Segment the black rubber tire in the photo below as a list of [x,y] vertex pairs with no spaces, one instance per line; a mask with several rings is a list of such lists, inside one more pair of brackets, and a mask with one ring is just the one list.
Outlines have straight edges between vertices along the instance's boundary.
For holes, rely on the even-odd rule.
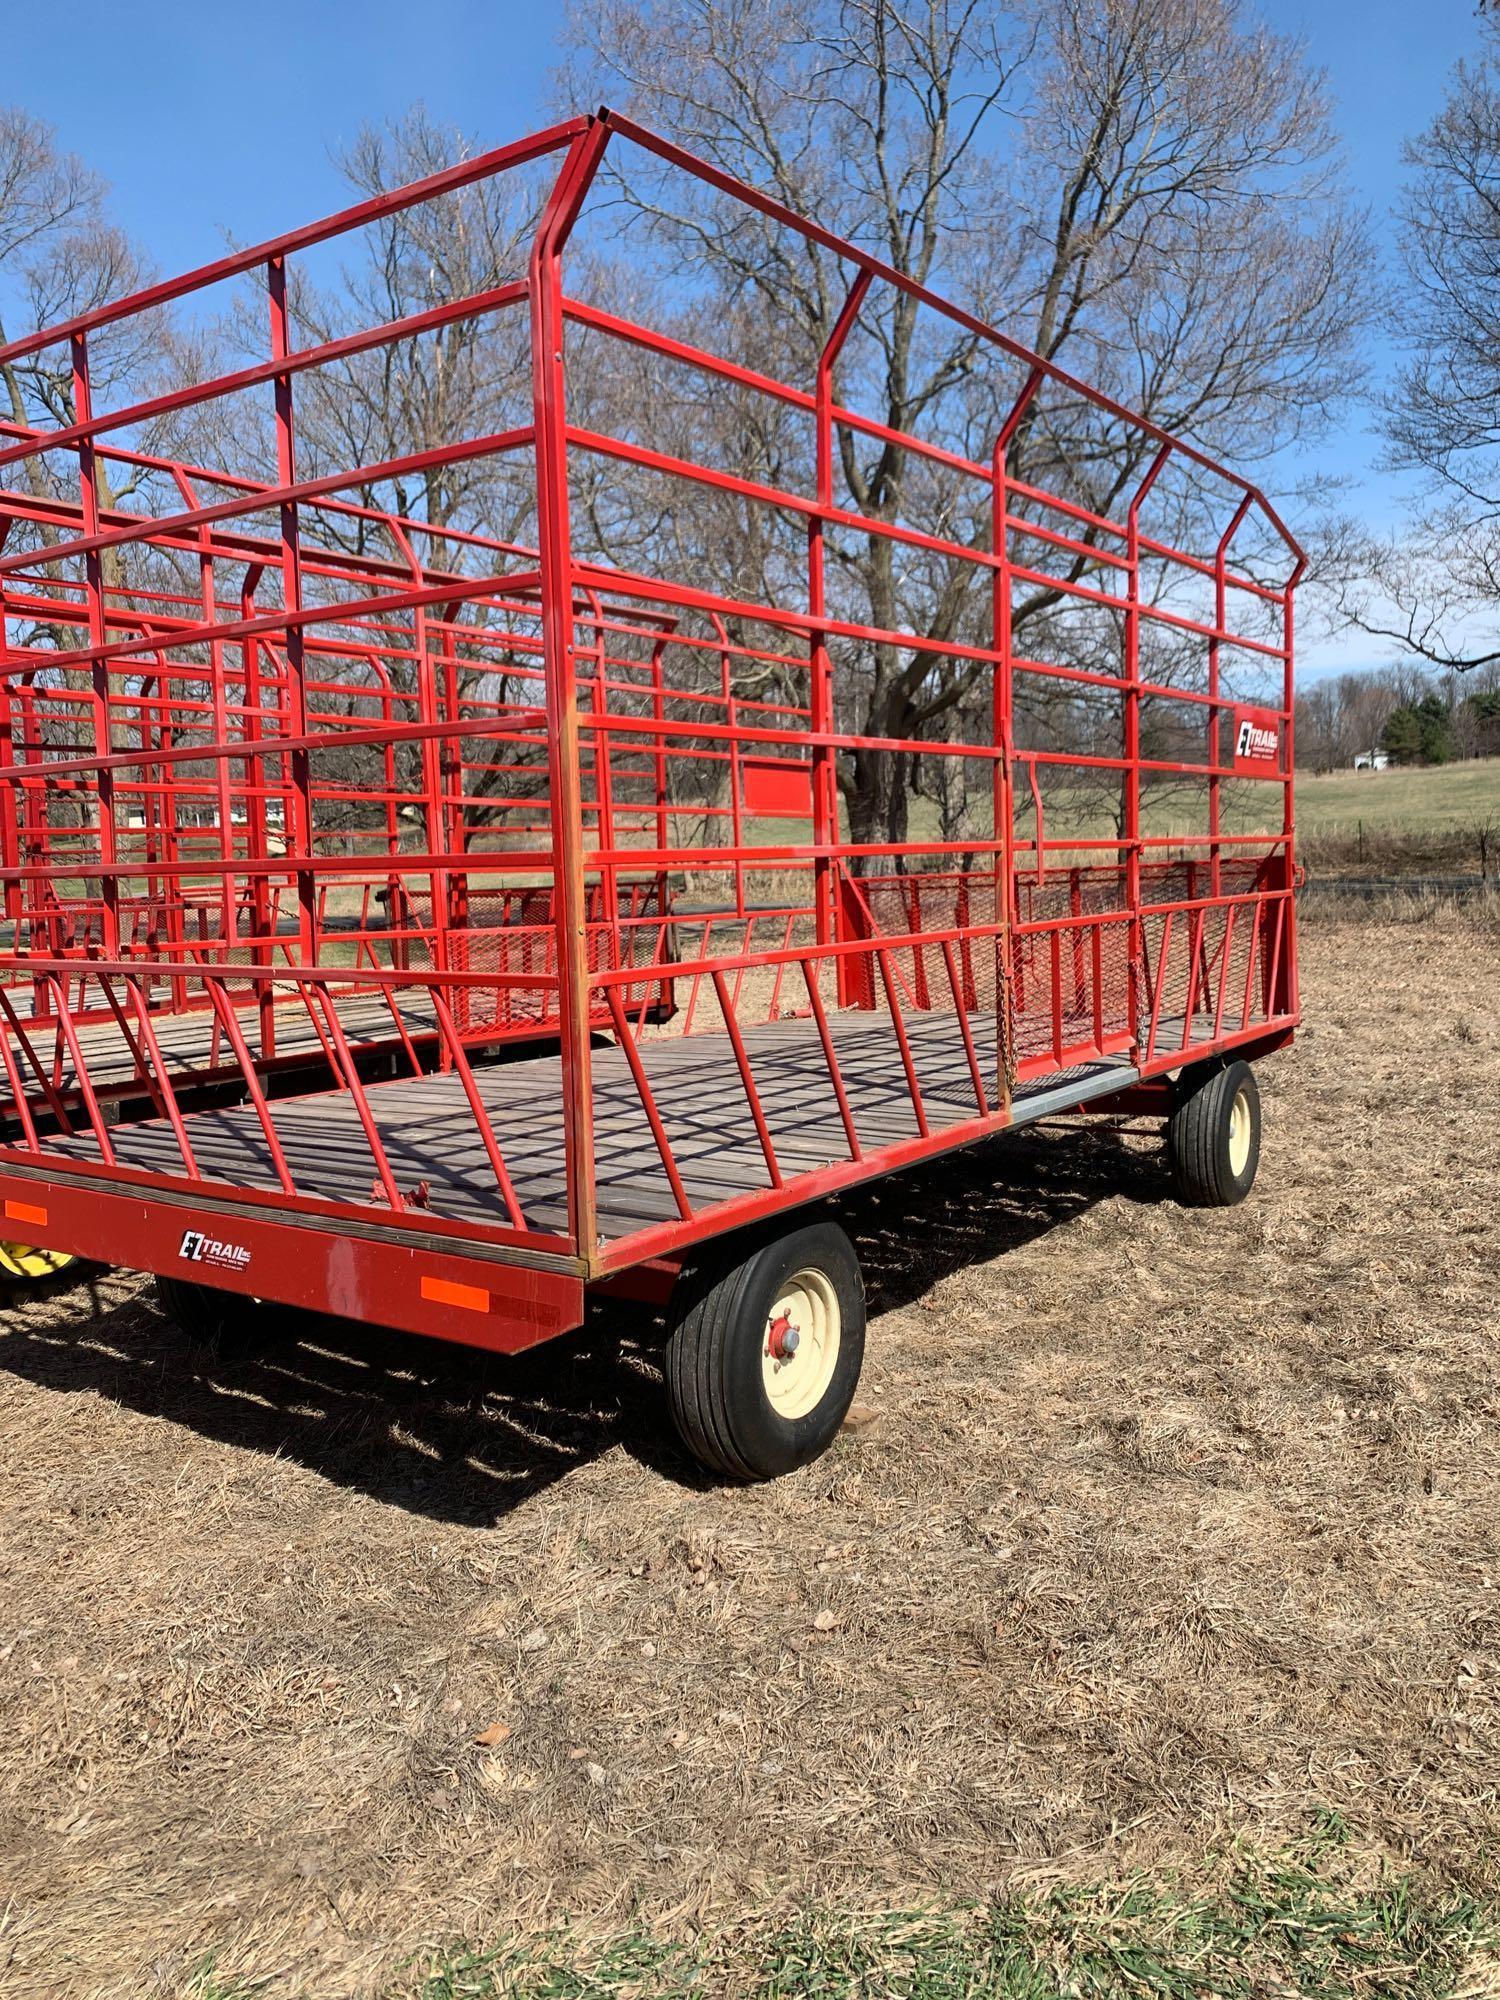
[[[1226,1207],[1236,1205],[1248,1195],[1256,1177],[1261,1146],[1261,1118],[1258,1088],[1251,1067],[1235,1059],[1222,1066],[1200,1066],[1185,1071],[1179,1080],[1177,1099],[1167,1125],[1168,1160],[1176,1192],[1185,1205],[1197,1207]],[[1249,1119],[1249,1151],[1238,1173],[1231,1159],[1231,1127],[1236,1104],[1242,1100]]]
[[[748,1248],[738,1247],[685,1268],[672,1298],[674,1324],[664,1359],[671,1415],[685,1445],[702,1466],[726,1478],[745,1482],[776,1478],[820,1456],[836,1436],[855,1393],[863,1360],[865,1333],[864,1291],[854,1247],[841,1227],[826,1220],[804,1225]],[[791,1420],[777,1411],[766,1392],[761,1363],[769,1313],[786,1278],[808,1268],[822,1272],[834,1290],[841,1321],[839,1350],[831,1378],[819,1402],[806,1414]]]
[[275,1305],[253,1297],[159,1274],[154,1281],[159,1307],[191,1341],[219,1349],[243,1349],[270,1344],[289,1333],[290,1315]]

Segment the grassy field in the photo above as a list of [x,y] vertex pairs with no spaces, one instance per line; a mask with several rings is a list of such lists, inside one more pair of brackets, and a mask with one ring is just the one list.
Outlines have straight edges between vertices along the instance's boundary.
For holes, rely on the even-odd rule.
[[1455,828],[1489,816],[1500,823],[1500,759],[1488,758],[1443,766],[1358,773],[1347,772],[1299,777],[1296,791],[1298,826],[1307,833],[1349,832],[1362,823],[1371,831],[1420,833]]
[[[1476,872],[1480,864],[1474,828],[1486,821],[1494,823],[1488,867],[1493,874],[1500,859],[1500,758],[1421,769],[1299,776],[1295,795],[1301,857],[1318,872],[1390,874]],[[1047,797],[1044,826],[1048,839],[1113,840],[1118,834],[1111,808],[1098,790],[1072,794],[1065,789]],[[1202,834],[1207,822],[1202,788],[1170,785],[1142,797],[1142,829],[1149,836]],[[1251,781],[1225,782],[1221,802],[1225,831],[1279,828],[1280,789]],[[807,821],[751,817],[743,826],[747,843],[770,847],[805,845],[811,835]],[[914,843],[940,839],[938,809],[925,796],[911,801],[908,837]],[[477,865],[468,875],[475,893],[546,880],[543,875],[487,874]],[[329,890],[329,914],[347,917],[360,911],[365,891],[354,885]],[[709,834],[683,820],[674,825],[673,841],[729,839],[722,822]],[[1017,833],[1023,842],[1033,837],[1034,823],[1024,786],[1017,805]],[[65,897],[82,895],[86,885],[76,878],[61,878],[56,886]],[[186,878],[183,887],[205,893],[215,886],[210,878]],[[338,964],[353,956],[335,945],[324,953],[328,963]],[[774,896],[777,880],[769,870],[760,879],[761,894]],[[712,882],[701,870],[688,887],[696,894]],[[984,838],[988,825],[976,822],[966,837]],[[9,928],[0,924],[0,942]]]
[[1184,1212],[1168,1198],[1155,1135],[1100,1122],[1028,1131],[864,1192],[844,1208],[866,1268],[872,1312],[862,1417],[824,1460],[767,1489],[714,1488],[684,1460],[665,1427],[654,1320],[613,1306],[573,1341],[513,1364],[352,1327],[280,1319],[257,1351],[194,1349],[157,1312],[149,1286],[123,1271],[12,1304],[0,1330],[0,1994],[29,2000],[498,2000],[501,1995],[949,2000],[1318,1995],[1320,2000],[1448,2000],[1500,1992],[1493,1924],[1500,1884],[1500,1399],[1495,1388],[1500,1027],[1493,929],[1451,909],[1420,922],[1319,920],[1304,936],[1305,1033],[1262,1070],[1267,1145],[1254,1198],[1228,1213]]
[[[1352,835],[1362,825],[1370,836],[1418,840],[1437,834],[1460,834],[1477,820],[1500,820],[1500,759],[1491,758],[1435,767],[1368,773],[1304,774],[1296,780],[1296,810],[1299,833],[1313,838]],[[1047,837],[1109,836],[1113,833],[1112,810],[1100,791],[1071,793],[1058,773],[1052,773],[1045,802]],[[1144,789],[1142,824],[1147,834],[1202,833],[1207,822],[1203,789],[1174,782]],[[1243,780],[1225,781],[1222,791],[1223,822],[1229,831],[1280,825],[1280,788]],[[765,845],[805,840],[805,822],[753,820],[746,824],[750,839]],[[937,809],[926,797],[911,803],[909,836],[914,842],[939,839]],[[1018,830],[1023,838],[1031,837],[1031,812],[1024,784],[1018,795]]]

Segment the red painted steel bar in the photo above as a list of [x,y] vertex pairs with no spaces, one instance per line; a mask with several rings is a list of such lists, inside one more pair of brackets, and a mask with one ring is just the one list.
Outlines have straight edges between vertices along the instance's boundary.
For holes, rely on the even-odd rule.
[[[835,728],[833,677],[826,632],[818,624],[827,613],[824,528],[834,512],[833,372],[868,295],[869,273],[858,272],[817,361],[815,397],[816,423],[816,504],[808,519],[808,613],[814,623],[808,633],[811,666],[810,721],[813,734],[828,736]],[[820,846],[832,846],[838,838],[839,816],[836,764],[832,749],[820,743],[812,752],[812,792],[814,841]],[[814,868],[814,902],[817,943],[825,946],[836,938],[838,918],[834,868],[830,857],[822,856]],[[841,1003],[849,997],[841,986]]]
[[136,981],[127,981],[126,986],[158,1083],[158,1090],[189,1176],[200,1177],[200,1172],[171,1082],[169,1069],[165,1061],[145,1002]]
[[351,1095],[362,1130],[369,1146],[381,1187],[391,1208],[400,1212],[407,1204],[395,1180],[392,1168],[336,1011],[329,1001],[325,986],[304,987],[299,984],[298,988],[316,1025],[315,1005],[323,1011],[336,1074]]
[[[94,449],[86,429],[79,434],[77,451],[82,515],[86,533],[96,533],[100,514]],[[106,765],[101,763],[97,821],[101,863],[111,870],[117,855],[114,787]],[[103,572],[97,551],[85,557],[85,588],[91,645],[102,645],[105,631]],[[107,760],[112,749],[107,676],[101,664],[96,664],[93,677],[93,725],[95,760]],[[91,393],[86,334],[74,333],[71,341],[73,401],[85,427],[91,420]],[[104,876],[102,922],[105,952],[116,955],[119,943],[118,885],[112,873]]]
[[817,1026],[822,1049],[852,1158],[856,1163],[864,1158],[836,1055],[823,1001],[818,989],[816,967],[808,957],[800,956],[798,961],[808,993],[811,1010]]
[[105,1121],[78,1038],[67,1002],[66,990],[60,988],[55,977],[48,980],[56,1008],[55,1016],[59,1038],[66,1043],[73,1073],[95,1141],[105,1165],[114,1165],[115,1156]]
[[712,976],[720,1008],[772,1185],[779,1188],[784,1182],[736,1016],[736,1002],[730,999],[722,971],[716,969]]
[[295,1185],[274,1125],[254,1061],[243,1039],[233,1006],[217,980],[209,980],[208,985],[209,996],[216,1014],[216,1035],[221,1025],[241,1070],[276,1173],[284,1193],[295,1194]]
[[544,630],[550,671],[547,680],[554,889],[570,1235],[587,1257],[597,1239],[585,945],[587,933],[586,895],[581,858],[582,831],[579,783],[579,722],[574,650],[573,567],[569,521],[561,260],[564,246],[601,161],[607,139],[604,126],[594,121],[572,141],[537,235],[530,263],[533,382]]
[[511,1224],[518,1231],[524,1231],[526,1226],[514,1185],[479,1094],[457,1029],[443,994],[434,988],[432,997],[441,1033],[477,1127]]
[[626,1021],[617,986],[611,986],[608,994],[610,1010],[619,1044],[625,1053],[636,1089],[680,1216],[690,1220],[693,1211],[682,1182],[680,1172],[640,1055],[637,1040]]
[[[19,1045],[39,1083],[50,1110],[65,1134],[71,1137],[73,1128],[56,1079],[49,1077],[45,1066],[37,1055],[33,1044],[4,987],[0,985],[0,1008],[4,1011],[10,1031]],[[50,986],[44,978],[38,981],[38,997],[45,991],[50,1002]]]
[[925,1137],[929,1130],[926,1113],[900,1004],[892,979],[888,952],[877,949],[874,955],[880,971],[893,1027],[897,1041],[904,1073],[919,1133]]

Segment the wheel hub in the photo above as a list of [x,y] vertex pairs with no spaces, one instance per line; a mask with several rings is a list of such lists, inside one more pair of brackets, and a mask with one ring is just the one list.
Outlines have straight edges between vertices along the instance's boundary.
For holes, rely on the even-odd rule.
[[768,1328],[767,1343],[767,1353],[778,1362],[789,1361],[796,1353],[801,1343],[801,1329],[792,1322],[787,1314],[783,1313],[772,1318]]

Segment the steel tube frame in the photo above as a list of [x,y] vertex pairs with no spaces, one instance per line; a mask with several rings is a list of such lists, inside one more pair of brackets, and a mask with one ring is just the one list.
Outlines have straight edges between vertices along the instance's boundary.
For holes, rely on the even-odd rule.
[[[0,630],[0,879],[13,923],[29,912],[32,949],[0,954],[4,1071],[18,1133],[0,1163],[91,1178],[86,1162],[57,1160],[55,1137],[86,1125],[116,1182],[165,1196],[178,1183],[221,1200],[193,1147],[187,1073],[153,1020],[162,1010],[211,1023],[210,1069],[242,1077],[280,1192],[235,1202],[321,1229],[359,1210],[302,1192],[276,1130],[277,988],[303,1008],[324,1075],[353,1105],[391,1226],[409,1225],[413,1206],[383,1143],[376,1091],[339,1009],[346,994],[377,994],[391,1018],[379,1047],[419,1080],[432,1050],[458,1081],[496,1183],[497,1225],[482,1231],[424,1215],[434,1237],[565,1258],[571,1283],[1005,1127],[1019,1083],[1120,1056],[1149,1081],[1207,1050],[1271,1048],[1296,1025],[1292,602],[1302,555],[1259,489],[807,219],[608,111],[578,119],[0,351],[1,362],[69,343],[77,421],[46,434],[0,424],[0,468],[66,452],[78,458],[77,501],[0,491],[0,606],[87,642],[14,648]],[[563,286],[568,243],[609,145],[627,144],[791,229],[839,263],[846,290],[807,385],[776,378],[573,297]],[[298,476],[295,382],[308,371],[526,301],[532,334],[530,424],[304,480]],[[312,245],[548,155],[558,162],[522,279],[298,350],[288,304],[288,260]],[[805,604],[764,603],[602,564],[574,547],[569,462],[592,455],[745,509],[768,509],[806,534]],[[627,344],[812,417],[811,495],[569,421],[568,327]],[[864,415],[834,391],[851,333],[894,287],[1022,374],[987,464]],[[93,330],[255,270],[266,274],[271,347],[264,362],[112,410],[92,407],[88,347]],[[481,993],[535,1007],[560,1052],[568,1222],[562,1238],[533,1230],[471,1067],[469,1009]],[[711,1205],[689,1186],[648,1046],[684,981],[686,1033],[708,983],[769,1185]],[[929,743],[838,728],[833,641],[936,657],[990,676],[991,741]],[[991,762],[987,838],[849,843],[840,837],[838,758],[850,751]],[[830,614],[827,566],[832,530],[968,568],[989,596],[989,644],[881,628]],[[797,1173],[782,1159],[743,1028],[757,1008],[775,1023],[800,982],[846,1140],[847,1159]],[[593,1031],[607,1020],[622,1052],[678,1221],[602,1240],[594,1164]],[[536,470],[537,549],[411,520],[342,496],[451,463],[528,454]],[[1077,397],[1133,434],[1145,467],[1122,522],[1017,474],[1018,438],[1050,397]],[[274,394],[275,484],[133,453],[111,439],[131,422],[265,385]],[[1280,830],[1225,834],[1220,789],[1236,774],[1219,745],[1229,656],[1279,674]],[[979,527],[970,541],[844,505],[837,486],[840,432],[898,448],[974,491]],[[912,1116],[910,1143],[862,1139],[828,994],[879,1011]],[[114,1159],[88,1038],[112,1022],[133,1084],[179,1142],[182,1175],[137,1175]],[[1012,620],[1018,586],[1121,629],[1119,671],[1017,655]],[[1118,702],[1121,755],[1020,741],[1017,688],[1038,680]],[[1141,508],[1170,462],[1229,489],[1229,519],[1211,556],[1142,532]],[[1120,781],[1123,837],[1048,836],[1044,794],[1054,771]],[[952,1009],[976,1110],[957,1125],[923,1085],[913,1021]],[[807,769],[809,839],[767,838],[744,794],[748,767]],[[727,872],[733,918],[707,922],[691,952],[678,939],[668,875],[679,866]],[[1208,825],[1176,837],[1142,832],[1143,787],[1160,774],[1203,786]],[[99,468],[117,461],[176,484],[176,511],[137,514],[100,504]],[[191,561],[198,588],[131,589],[108,574],[112,552],[146,545]],[[1204,730],[1202,759],[1140,754],[1145,700],[1174,702]],[[1142,634],[1156,627],[1202,650],[1206,684],[1175,688],[1142,672]],[[1294,561],[1285,584],[1268,583],[1230,551],[1251,514]],[[1141,586],[1151,566],[1214,591],[1211,621]],[[334,894],[346,883],[358,906],[351,965],[332,962]],[[344,555],[317,523],[369,525],[393,553]],[[48,824],[46,800],[70,791],[98,809],[81,834]],[[992,1077],[973,1030],[993,960],[996,1058]],[[419,1048],[399,1003],[407,988],[426,994],[435,1028]],[[15,1003],[24,981],[55,1041],[49,1066]],[[421,848],[404,847],[400,810],[419,766]],[[1014,792],[1022,763],[1037,812],[1034,839],[1017,837]],[[1275,636],[1230,625],[1230,594],[1253,615],[1281,614]],[[54,882],[66,865],[98,886],[53,908]],[[345,853],[327,850],[333,803],[356,814]],[[461,971],[483,938],[498,940],[493,967]],[[486,713],[482,674],[501,678],[504,713]],[[284,854],[266,835],[270,801],[282,802]],[[277,930],[286,889],[296,892],[296,937]],[[768,914],[752,887],[787,870]],[[971,922],[981,876],[996,920]],[[92,757],[70,752],[79,721],[92,730]],[[388,943],[371,915],[377,892],[390,910]],[[336,748],[345,763],[321,779],[314,760]],[[236,834],[234,768],[249,816]],[[745,690],[765,668],[776,698]],[[44,538],[17,546],[16,519]],[[486,811],[504,836],[485,848]]]

